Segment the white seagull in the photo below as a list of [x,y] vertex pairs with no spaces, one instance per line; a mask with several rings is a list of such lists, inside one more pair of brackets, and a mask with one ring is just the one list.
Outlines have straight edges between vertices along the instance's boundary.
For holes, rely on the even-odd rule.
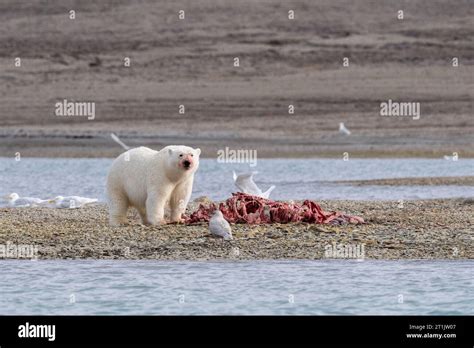
[[339,132],[342,134],[349,135],[352,133],[345,127],[344,123],[340,122],[342,123],[339,123]]
[[48,200],[48,203],[52,204],[53,207],[58,208],[69,208],[73,209],[76,208],[80,208],[86,205],[97,202],[99,200],[98,199],[82,197],[78,196],[66,196],[68,197],[59,196],[55,197],[55,198]]
[[225,219],[222,213],[219,209],[216,209],[212,215],[210,220],[209,223],[209,228],[212,235],[222,238],[225,240],[232,240],[233,238],[230,225]]
[[233,176],[234,182],[236,186],[241,192],[257,196],[268,199],[275,186],[273,185],[266,191],[264,192],[257,186],[253,180],[253,175],[257,174],[257,171],[237,175],[235,171],[233,171]]
[[39,198],[29,197],[21,197],[16,193],[12,193],[3,197],[3,198],[8,201],[8,206],[11,207],[26,207],[39,206],[43,205],[48,202],[47,200],[43,200]]
[[110,135],[112,139],[116,142],[123,148],[126,150],[129,150],[130,148],[130,147],[123,143],[116,134],[112,133]]
[[450,156],[444,155],[444,159],[446,160],[450,160],[455,161],[457,160],[457,156],[453,155],[454,156]]

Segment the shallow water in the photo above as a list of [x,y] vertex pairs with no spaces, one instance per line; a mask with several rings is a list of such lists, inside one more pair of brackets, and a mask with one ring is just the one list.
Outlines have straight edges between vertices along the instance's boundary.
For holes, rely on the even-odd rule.
[[[387,200],[468,197],[474,196],[473,188],[462,186],[361,186],[357,187],[332,183],[337,180],[355,180],[412,177],[453,176],[474,175],[474,159],[461,159],[457,161],[449,161],[442,159],[352,159],[348,161],[337,159],[261,159],[254,168],[241,164],[223,164],[211,159],[202,159],[195,180],[193,198],[204,195],[216,200],[227,199],[235,189],[232,176],[232,169],[240,173],[255,170],[260,172],[254,177],[258,185],[265,191],[270,185],[277,185],[271,197],[275,199],[310,199]],[[32,196],[47,198],[58,195],[80,195],[105,200],[104,186],[107,173],[112,159],[72,159],[22,158],[20,162],[9,158],[0,158],[0,195],[16,192],[23,196]]]
[[165,314],[294,314],[300,315],[321,314],[391,314],[395,315],[412,314],[452,315],[459,314],[474,315],[474,261],[352,261],[346,260],[290,261],[210,262],[70,260],[42,261],[7,261],[0,261],[0,315],[9,314],[106,314],[142,315]]

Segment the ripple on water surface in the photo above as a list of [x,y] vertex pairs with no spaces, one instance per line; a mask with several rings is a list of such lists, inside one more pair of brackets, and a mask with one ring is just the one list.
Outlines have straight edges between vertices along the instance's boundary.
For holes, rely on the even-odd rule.
[[395,314],[435,314],[439,315],[474,314],[474,293],[473,289],[474,261],[290,261],[194,262],[162,261],[120,261],[90,260],[74,261],[64,260],[46,261],[1,261],[0,276],[0,314],[197,314]]

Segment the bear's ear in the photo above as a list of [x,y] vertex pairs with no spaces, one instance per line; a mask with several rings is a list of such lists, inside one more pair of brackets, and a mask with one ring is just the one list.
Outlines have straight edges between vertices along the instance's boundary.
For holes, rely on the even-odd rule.
[[195,150],[198,156],[201,154],[201,150],[202,149],[198,148]]
[[170,157],[173,153],[173,150],[172,149],[168,149],[168,154]]

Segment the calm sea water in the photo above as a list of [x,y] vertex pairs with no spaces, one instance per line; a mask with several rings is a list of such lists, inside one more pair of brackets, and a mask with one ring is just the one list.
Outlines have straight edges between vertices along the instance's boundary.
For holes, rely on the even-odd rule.
[[149,315],[160,314],[289,314],[300,315],[323,314],[418,314],[447,315],[474,314],[474,261],[296,261],[209,262],[125,261],[86,260],[80,261],[15,261],[0,261],[0,315],[9,314],[57,314]]
[[[196,174],[193,197],[205,195],[215,200],[227,199],[235,189],[232,176],[232,169],[240,173],[255,169],[260,173],[255,176],[256,183],[265,191],[270,185],[277,185],[271,197],[275,199],[313,199],[386,200],[464,197],[474,197],[473,187],[455,186],[375,186],[355,187],[347,185],[335,184],[335,180],[350,180],[413,177],[452,176],[474,175],[474,159],[461,159],[457,161],[449,161],[442,159],[352,159],[348,161],[337,159],[260,159],[256,167],[251,168],[247,165],[223,164],[211,159],[202,159],[199,170]],[[112,159],[70,159],[22,158],[20,162],[10,158],[0,158],[0,195],[16,192],[23,196],[33,196],[43,198],[59,195],[80,195],[105,200],[104,190],[106,175]]]

